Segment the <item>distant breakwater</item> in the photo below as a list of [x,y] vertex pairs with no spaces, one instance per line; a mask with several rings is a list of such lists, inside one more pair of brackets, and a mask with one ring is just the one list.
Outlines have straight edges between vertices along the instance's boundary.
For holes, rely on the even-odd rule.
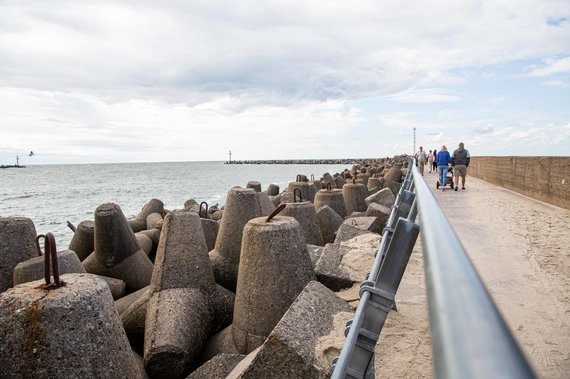
[[235,160],[223,162],[226,164],[354,164],[362,162],[371,161],[377,161],[373,158],[362,159],[364,158],[350,158],[348,159],[313,159],[291,160]]

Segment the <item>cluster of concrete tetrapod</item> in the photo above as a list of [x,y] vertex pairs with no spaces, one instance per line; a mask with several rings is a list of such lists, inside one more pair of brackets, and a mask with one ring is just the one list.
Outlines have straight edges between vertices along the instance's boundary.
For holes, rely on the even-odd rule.
[[381,233],[405,172],[406,156],[365,162],[334,176],[326,173],[319,181],[300,175],[282,193],[273,183],[263,192],[259,182],[248,182],[246,188],[235,187],[229,190],[224,208],[207,209],[193,200],[186,201],[182,210],[167,211],[160,200],[154,199],[147,203],[135,219],[127,220],[118,205],[110,203],[99,206],[95,211],[93,221],[83,221],[77,227],[68,250],[57,251],[60,283],[44,285],[45,264],[32,220],[22,217],[0,218],[0,364],[3,378],[86,377],[115,378],[256,378],[329,377],[331,363],[315,352],[316,340],[330,333],[334,314],[352,309],[333,292],[352,286],[355,280],[345,273],[340,265],[344,253],[341,243],[364,233]]

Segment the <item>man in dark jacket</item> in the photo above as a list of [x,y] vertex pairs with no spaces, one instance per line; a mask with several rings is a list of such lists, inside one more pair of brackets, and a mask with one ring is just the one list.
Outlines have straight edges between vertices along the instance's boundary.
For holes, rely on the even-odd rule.
[[454,151],[452,157],[452,164],[454,167],[453,171],[454,173],[455,191],[459,190],[458,189],[458,179],[461,174],[462,180],[462,189],[465,190],[465,184],[467,168],[469,164],[470,160],[470,156],[469,151],[464,148],[464,142],[459,142],[459,148]]

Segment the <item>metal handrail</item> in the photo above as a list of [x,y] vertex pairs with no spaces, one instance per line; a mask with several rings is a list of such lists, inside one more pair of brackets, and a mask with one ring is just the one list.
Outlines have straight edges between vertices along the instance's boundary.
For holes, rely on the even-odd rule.
[[[359,304],[355,312],[354,319],[347,324],[347,328],[345,332],[346,339],[339,357],[335,360],[331,377],[334,379],[358,377],[357,373],[351,372],[350,363],[351,359],[358,359],[362,357],[353,357],[356,344],[363,325],[368,306],[371,298],[371,293],[365,290],[361,295]],[[396,197],[394,205],[382,234],[382,238],[378,249],[370,272],[367,278],[369,280],[376,281],[386,252],[398,220],[396,216],[405,191],[410,191],[413,187],[413,180],[411,172],[409,170]],[[360,362],[367,376],[373,376],[374,369],[373,362]],[[411,212],[415,220],[416,212],[414,208]],[[372,367],[366,367],[369,363]]]
[[[400,245],[394,249],[398,254],[411,252],[418,230],[413,222],[419,211],[429,312],[433,362],[436,378],[536,378],[534,373],[466,254],[464,249],[432,193],[419,173],[415,164],[410,157],[408,174],[403,183],[383,233],[382,239],[369,276],[361,286],[361,298],[353,320],[348,323],[345,331],[346,339],[339,357],[333,361],[333,370],[331,378],[374,378],[374,359],[370,355],[378,338],[392,299],[406,263],[401,261],[398,266],[402,270],[395,276],[391,265],[386,271],[386,279],[393,286],[379,285],[380,272],[392,238],[397,224],[408,224],[409,245],[404,248],[400,234]],[[373,313],[374,319],[370,322],[371,301],[373,306],[382,308],[383,313]],[[357,343],[365,343],[365,352],[361,351],[362,346],[356,347]],[[358,342],[362,335],[370,339]],[[371,299],[376,295],[376,303]]]
[[534,373],[485,287],[438,203],[413,162],[412,171],[420,220],[424,260],[425,278],[426,282],[435,377],[442,378],[535,378]]

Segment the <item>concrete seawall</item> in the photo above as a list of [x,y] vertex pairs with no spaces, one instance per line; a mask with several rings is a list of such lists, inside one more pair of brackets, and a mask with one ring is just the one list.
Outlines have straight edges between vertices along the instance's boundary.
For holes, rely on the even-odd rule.
[[570,157],[528,157],[509,156],[505,157],[472,157],[468,174],[494,184],[522,194],[566,209],[570,209]]

